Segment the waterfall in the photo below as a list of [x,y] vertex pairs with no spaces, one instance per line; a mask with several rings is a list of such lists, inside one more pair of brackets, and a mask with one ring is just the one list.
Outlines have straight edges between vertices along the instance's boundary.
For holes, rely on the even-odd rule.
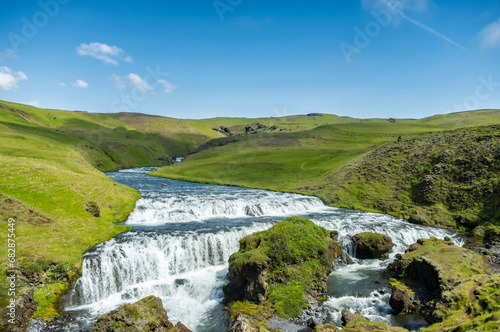
[[148,290],[141,291],[141,295],[136,293],[138,285],[152,285],[167,281],[176,281],[171,277],[215,266],[226,265],[230,255],[239,250],[239,239],[249,234],[269,228],[272,224],[266,223],[214,233],[180,233],[176,234],[154,233],[128,233],[95,247],[92,251],[84,256],[82,271],[82,276],[76,283],[68,297],[68,306],[78,306],[91,304],[117,294],[125,298],[130,297],[130,292],[136,292],[134,298],[151,294]]
[[146,226],[196,221],[200,222],[214,218],[241,218],[267,216],[283,216],[318,211],[325,207],[321,200],[315,197],[310,197],[294,194],[279,193],[251,190],[237,191],[237,195],[233,192],[221,192],[214,194],[186,192],[167,192],[160,195],[150,194],[139,200],[135,210],[128,218],[127,224],[132,225],[148,225]]

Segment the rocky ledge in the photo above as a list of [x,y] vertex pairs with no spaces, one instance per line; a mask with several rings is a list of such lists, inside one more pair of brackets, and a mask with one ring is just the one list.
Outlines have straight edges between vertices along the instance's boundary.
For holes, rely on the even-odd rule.
[[398,313],[418,313],[424,316],[431,325],[429,329],[433,331],[480,331],[498,327],[500,323],[500,274],[491,274],[491,270],[483,256],[471,250],[454,245],[449,239],[444,240],[432,239],[419,239],[416,243],[411,245],[404,255],[397,255],[396,259],[388,268],[394,272],[396,278],[391,279],[392,291],[390,302],[391,307]]
[[241,322],[241,314],[252,320],[251,324],[265,326],[265,320],[275,315],[285,318],[291,318],[298,317],[305,308],[317,308],[319,302],[325,299],[327,279],[333,268],[333,261],[341,255],[342,249],[337,240],[339,234],[335,231],[330,231],[316,225],[310,219],[295,217],[291,217],[277,223],[268,230],[250,235],[240,240],[240,250],[229,258],[229,274],[230,284],[224,288],[225,296],[225,302],[230,310],[231,318],[239,317]]
[[141,331],[162,332],[192,332],[179,321],[175,326],[169,321],[166,311],[163,306],[160,298],[153,296],[149,296],[138,301],[132,304],[126,304],[121,306],[105,315],[100,316],[92,331],[95,332],[110,332],[114,331],[129,332]]

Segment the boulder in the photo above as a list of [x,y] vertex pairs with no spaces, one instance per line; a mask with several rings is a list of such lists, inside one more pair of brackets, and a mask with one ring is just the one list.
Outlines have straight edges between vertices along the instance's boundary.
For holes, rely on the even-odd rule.
[[362,319],[367,320],[369,319],[361,315],[361,313],[357,312],[353,313],[350,311],[346,309],[343,309],[341,313],[342,326],[345,326],[351,322],[356,320],[358,319]]
[[92,332],[105,332],[120,331],[127,332],[142,331],[165,332],[192,332],[179,321],[175,327],[169,320],[166,311],[163,307],[161,299],[154,296],[149,296],[138,301],[132,304],[125,304],[110,312],[99,317],[93,328]]
[[369,232],[357,233],[359,234],[354,235],[352,239],[356,246],[356,257],[361,259],[382,258],[388,258],[387,253],[391,250],[394,245],[391,238],[384,234]]
[[403,284],[397,283],[392,286],[392,291],[389,303],[391,307],[395,312],[395,314],[404,313],[420,313],[421,304],[417,301],[413,301],[413,292],[407,287]]
[[424,220],[423,222],[422,217],[416,214],[411,214],[408,220],[408,222],[415,224],[420,225],[424,224]]

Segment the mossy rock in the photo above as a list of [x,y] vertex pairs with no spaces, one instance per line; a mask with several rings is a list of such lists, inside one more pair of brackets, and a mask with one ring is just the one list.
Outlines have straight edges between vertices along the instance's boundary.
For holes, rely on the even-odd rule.
[[381,322],[374,322],[368,321],[364,319],[358,319],[346,325],[342,330],[344,332],[409,332],[406,329],[397,327],[390,327],[387,323]]
[[399,301],[391,300],[390,305],[398,312],[416,312],[424,315],[427,321],[433,325],[420,331],[482,331],[485,325],[489,328],[493,326],[498,327],[500,319],[500,274],[490,275],[482,256],[469,249],[457,247],[452,242],[432,238],[430,239],[420,239],[404,255],[400,255],[389,267],[396,275],[399,281],[392,279],[393,297],[398,291],[401,295]]
[[357,233],[359,234],[354,235],[352,239],[356,246],[356,257],[361,259],[382,258],[388,258],[387,253],[391,250],[394,245],[391,238],[387,235],[378,233],[369,232]]
[[225,303],[229,304],[235,301],[250,301],[258,305],[270,305],[277,315],[287,318],[299,316],[301,311],[309,306],[309,302],[319,300],[326,292],[326,283],[329,273],[333,270],[333,260],[340,256],[342,250],[336,239],[339,234],[316,225],[309,219],[297,217],[289,217],[265,231],[255,233],[240,240],[240,250],[229,258],[229,275],[232,282],[224,288],[225,294]]
[[179,321],[175,327],[168,319],[167,313],[162,304],[162,300],[154,296],[149,296],[138,301],[132,304],[125,304],[112,311],[107,314],[100,316],[93,328],[92,332],[106,332],[121,331],[125,332],[148,331],[185,332],[191,332]]

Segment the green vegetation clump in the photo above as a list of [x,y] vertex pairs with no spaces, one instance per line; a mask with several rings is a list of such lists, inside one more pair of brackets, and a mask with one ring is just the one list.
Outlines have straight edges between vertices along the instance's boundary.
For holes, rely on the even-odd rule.
[[347,324],[342,330],[344,332],[370,332],[374,331],[379,332],[408,332],[408,330],[403,328],[397,327],[390,327],[387,323],[383,322],[374,322],[368,321],[364,319],[359,319],[354,321]]
[[[289,217],[265,231],[255,233],[240,240],[240,250],[229,258],[229,271],[232,278],[245,290],[242,300],[257,301],[259,305],[240,301],[233,303],[230,307],[233,314],[240,313],[250,316],[259,316],[270,311],[282,317],[288,318],[299,316],[303,309],[308,308],[308,297],[319,300],[326,290],[326,280],[333,267],[333,260],[340,255],[341,251],[340,245],[336,242],[337,233],[325,229],[316,225],[309,219],[297,217]],[[259,290],[258,295],[252,290]]]

